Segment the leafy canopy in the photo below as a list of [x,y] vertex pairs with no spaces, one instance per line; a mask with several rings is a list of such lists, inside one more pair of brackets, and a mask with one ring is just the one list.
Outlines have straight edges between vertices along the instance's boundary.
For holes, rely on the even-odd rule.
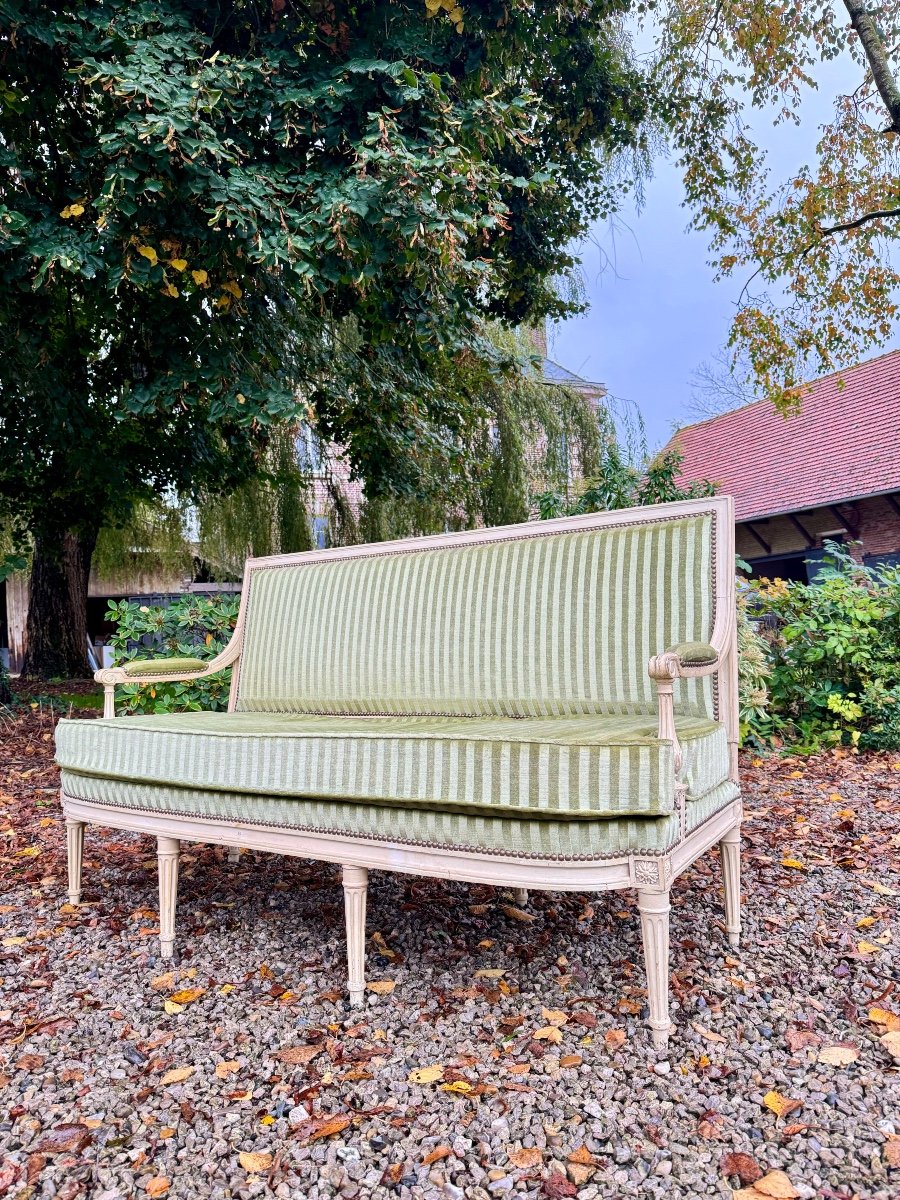
[[[683,173],[693,225],[709,234],[713,262],[720,277],[736,277],[744,282],[730,334],[735,364],[745,367],[754,386],[786,408],[802,396],[801,381],[855,362],[889,340],[897,326],[900,279],[897,238],[900,233],[900,9],[895,0],[725,0],[662,0],[642,5],[647,23],[658,37],[653,93]],[[803,128],[811,89],[827,84],[840,68],[853,86],[835,97],[833,119],[818,131],[814,157],[782,178],[773,178],[757,131],[765,125],[794,123]]]
[[535,5],[517,0],[475,0],[459,8],[417,0],[205,3],[201,0],[97,0],[63,8],[42,0],[0,0],[0,273],[0,450],[0,503],[32,530],[46,523],[92,524],[150,491],[229,487],[252,472],[273,424],[313,414],[322,437],[342,443],[372,492],[416,490],[420,456],[454,455],[465,414],[438,384],[461,353],[486,354],[477,330],[487,316],[513,321],[566,313],[552,280],[572,267],[568,244],[617,202],[609,159],[637,143],[646,101],[620,44],[617,20],[628,0]]

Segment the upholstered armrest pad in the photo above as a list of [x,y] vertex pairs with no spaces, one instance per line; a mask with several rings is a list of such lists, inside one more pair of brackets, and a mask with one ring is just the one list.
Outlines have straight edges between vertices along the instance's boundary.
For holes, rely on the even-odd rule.
[[120,665],[125,675],[137,678],[145,676],[193,674],[204,670],[209,665],[205,661],[193,658],[162,658],[149,660],[133,660]]
[[667,652],[676,654],[684,666],[697,666],[706,665],[716,662],[718,658],[718,653],[714,647],[706,643],[695,641],[690,641],[675,645]]

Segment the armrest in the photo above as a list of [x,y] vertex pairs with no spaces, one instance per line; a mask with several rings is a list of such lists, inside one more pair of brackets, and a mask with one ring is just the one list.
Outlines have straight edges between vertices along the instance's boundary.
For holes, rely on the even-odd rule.
[[179,658],[143,660],[133,660],[116,667],[98,670],[94,675],[95,681],[104,685],[104,718],[115,717],[115,685],[131,683],[156,683],[195,680],[217,673],[236,660],[240,652],[239,639],[232,639],[228,646],[214,658],[206,661],[192,658]]
[[121,669],[127,677],[141,678],[149,676],[156,676],[161,674],[183,676],[193,676],[205,669],[207,665],[206,661],[193,658],[172,658],[170,659],[134,660],[121,664]]
[[702,642],[692,641],[677,644],[664,652],[651,658],[648,665],[648,673],[656,684],[659,713],[658,737],[673,744],[676,779],[680,774],[683,758],[675,727],[673,684],[676,679],[700,677],[718,671],[722,663],[722,656],[715,646]]

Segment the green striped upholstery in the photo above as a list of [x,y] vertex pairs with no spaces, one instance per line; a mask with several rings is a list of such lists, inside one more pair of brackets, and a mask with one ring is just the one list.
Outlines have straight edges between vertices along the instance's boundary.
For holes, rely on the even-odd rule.
[[[440,812],[409,807],[399,812],[394,808],[319,800],[282,799],[251,795],[241,792],[226,793],[125,782],[62,770],[62,788],[68,796],[112,807],[264,825],[404,844],[492,852],[505,855],[551,859],[598,858],[632,852],[662,853],[680,839],[679,815],[654,818],[623,818],[602,821],[528,820]],[[740,795],[736,784],[726,782],[686,806],[686,831],[692,830]]]
[[[530,533],[507,540],[258,567],[251,570],[236,707],[239,711],[344,714],[428,714],[522,717],[557,717],[582,714],[646,714],[655,712],[655,693],[646,672],[649,657],[679,643],[710,641],[713,624],[713,522],[710,514],[653,521],[649,511],[645,523],[550,534]],[[712,684],[704,679],[679,682],[680,711],[713,717]]]
[[[622,814],[650,817],[673,812],[675,778],[671,743],[658,740],[656,716],[602,716],[531,719],[443,717],[347,717],[246,713],[195,712],[103,720],[63,720],[57,725],[57,759],[64,768],[86,775],[168,786],[281,797],[314,797],[413,806],[451,812],[550,819],[614,818]],[[725,727],[703,717],[679,717],[676,724],[684,756],[682,775],[691,796],[702,796],[723,781],[729,771]]]

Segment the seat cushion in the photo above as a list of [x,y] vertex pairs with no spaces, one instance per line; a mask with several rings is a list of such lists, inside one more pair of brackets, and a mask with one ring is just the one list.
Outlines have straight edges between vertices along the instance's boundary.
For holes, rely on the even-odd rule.
[[[63,769],[62,786],[67,796],[114,808],[263,826],[393,844],[483,852],[520,858],[560,860],[589,860],[635,853],[664,853],[681,839],[679,814],[652,818],[622,817],[604,820],[538,820],[433,811],[411,806],[402,808],[319,799],[297,799],[152,785],[84,775]],[[691,832],[740,795],[737,785],[726,781],[685,806],[685,832]]]
[[[173,715],[62,721],[57,725],[57,760],[65,769],[86,776],[171,787],[288,798],[318,798],[458,813],[550,819],[588,820],[668,815],[674,808],[674,770],[672,745],[656,737],[656,716],[601,716],[533,719],[430,717],[347,717],[260,713],[195,712]],[[684,716],[676,721],[684,755],[683,775],[691,798],[701,797],[728,777],[729,759],[724,726],[705,718]]]

